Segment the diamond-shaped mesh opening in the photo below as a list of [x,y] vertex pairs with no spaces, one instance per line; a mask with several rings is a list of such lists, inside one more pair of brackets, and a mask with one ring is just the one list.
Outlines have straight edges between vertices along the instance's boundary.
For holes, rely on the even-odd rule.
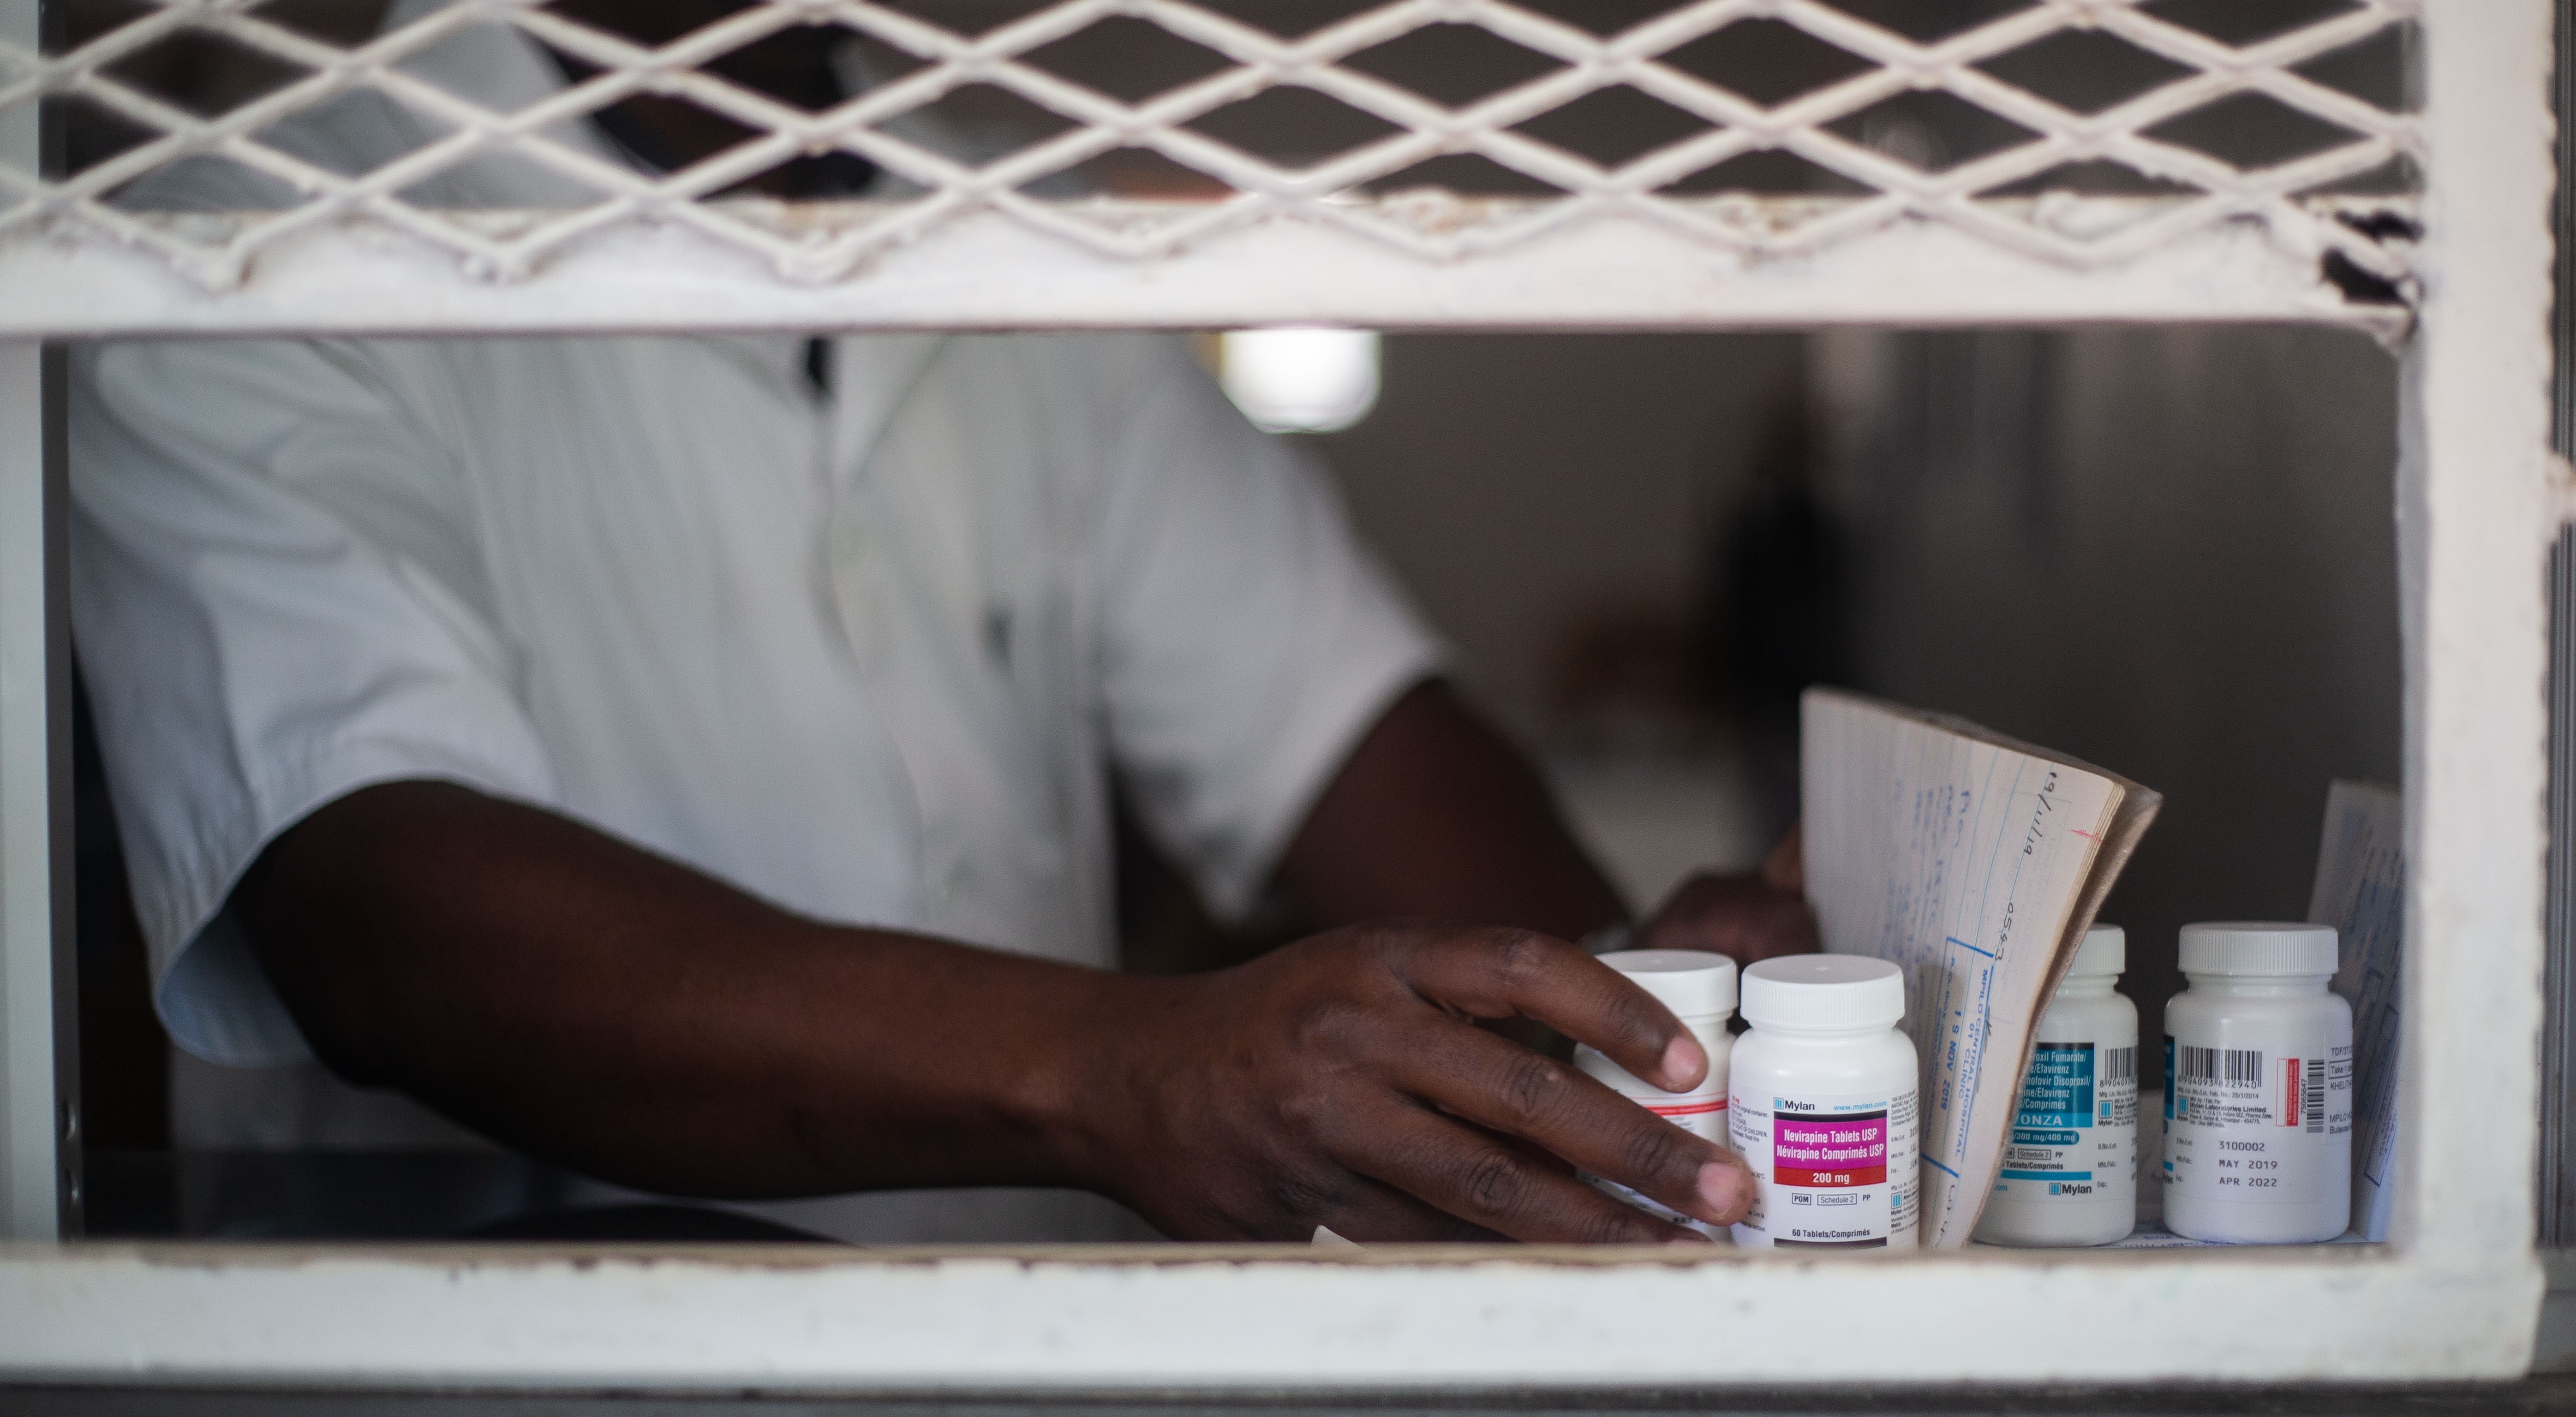
[[711,194],[718,197],[758,196],[805,201],[845,200],[870,193],[880,173],[875,164],[853,153],[837,150],[816,154],[802,154],[739,179]]
[[42,99],[43,123],[61,134],[65,176],[76,176],[163,135],[159,131],[112,109],[82,94],[57,94]]
[[148,95],[200,117],[216,117],[251,103],[308,75],[309,71],[209,30],[189,26],[106,65],[103,72]]
[[[848,67],[842,52],[860,38],[854,31],[831,24],[792,24],[702,60],[697,69],[770,100],[810,113],[826,110],[846,97]],[[564,18],[639,44],[660,47],[694,33],[741,6],[716,0],[712,12],[707,3],[636,7],[613,0],[557,0],[549,8]],[[576,83],[600,74],[599,66],[577,55],[550,50],[557,66]],[[424,50],[424,59],[448,44],[472,45],[480,42],[468,31]]]
[[593,113],[590,120],[612,145],[651,171],[675,173],[721,155],[762,135],[762,131],[678,96],[642,93]]
[[541,8],[609,35],[651,48],[667,45],[742,8],[736,3],[640,4],[627,0],[553,0]]
[[1678,0],[1519,0],[1520,7],[1601,36],[1621,33],[1678,8]]
[[1553,197],[1563,195],[1562,189],[1477,154],[1447,154],[1418,163],[1367,184],[1363,190],[1375,196],[1423,188],[1438,188],[1464,196],[1487,197]]
[[850,37],[850,31],[833,25],[794,25],[710,59],[700,69],[809,114],[833,107],[846,96],[839,67],[834,63],[837,48]]
[[2149,0],[2139,8],[2150,15],[2235,47],[2247,47],[2359,9],[2359,0]]
[[1738,194],[1766,197],[1858,197],[1871,195],[1874,189],[1794,153],[1777,149],[1761,149],[1740,154],[1700,170],[1658,189],[1662,194],[1674,196],[1708,196]]
[[1559,61],[1513,43],[1479,26],[1448,23],[1427,26],[1346,57],[1341,66],[1393,83],[1447,107],[1460,108],[1563,67]]
[[1752,19],[1728,25],[1658,56],[1662,63],[1731,92],[1761,107],[1774,108],[1805,94],[1875,68],[1873,63],[1776,19]]
[[845,93],[857,95],[888,85],[929,66],[930,60],[870,35],[852,33],[836,48],[834,57]]
[[43,51],[49,55],[74,50],[133,22],[159,12],[163,7],[148,0],[86,0],[63,7],[63,21],[58,31],[60,46],[48,44]]
[[1180,163],[1159,152],[1147,148],[1121,147],[1098,155],[1072,169],[1071,180],[1083,190],[1120,198],[1161,201],[1217,200],[1236,190],[1216,177]]
[[1270,88],[1246,99],[1223,106],[1188,123],[1186,128],[1288,169],[1308,168],[1401,131],[1394,125],[1315,90],[1295,85]]
[[2106,158],[2061,164],[2013,182],[1992,187],[1976,195],[1985,198],[2037,197],[2054,191],[2083,196],[2128,197],[2182,197],[2204,195],[2201,188],[2154,176]]
[[2414,70],[2419,41],[2416,27],[2412,21],[2384,29],[2357,43],[2324,54],[2293,67],[2291,72],[2390,112],[2415,112],[2419,107]]
[[2424,183],[2421,167],[2412,157],[2401,154],[2371,168],[2342,178],[2301,189],[2296,196],[2395,196],[2422,192]]
[[[252,133],[254,141],[327,171],[355,179],[427,146],[446,130],[421,118],[409,123],[384,122],[388,102],[370,90],[335,95]],[[371,144],[363,156],[352,145],[327,140],[323,135],[343,124],[363,123],[384,140],[380,149]]]
[[2095,114],[2198,71],[2189,66],[2150,53],[2102,31],[2069,29],[1975,66],[1999,79],[2078,113]]
[[1285,39],[1301,38],[1377,7],[1384,0],[1194,0],[1198,7]]
[[1048,8],[1059,0],[880,0],[881,8],[905,14],[964,36],[978,36],[1026,18]]
[[305,203],[305,195],[283,180],[220,155],[206,154],[171,162],[110,191],[109,201],[124,210],[141,212],[288,211]]
[[967,166],[983,166],[1062,133],[1073,125],[1073,121],[1006,89],[990,84],[969,84],[873,126]]
[[[480,155],[411,183],[395,193],[401,200],[421,209],[563,211],[592,205],[607,199],[611,193],[519,150]],[[737,195],[745,189],[739,182],[710,195]]]
[[[344,48],[357,47],[375,34],[380,7],[350,0],[269,0],[251,7],[247,12],[255,18],[310,39]],[[69,7],[75,14],[83,10],[120,7],[132,0],[80,0]]]
[[2144,136],[2199,151],[2244,170],[2258,170],[2301,159],[2357,140],[2357,134],[2261,94],[2237,93],[2141,131]]
[[2035,136],[2030,130],[1944,91],[1906,91],[1827,125],[1835,132],[1925,172],[1941,172],[2026,143]]
[[1822,0],[1827,6],[1920,43],[1931,43],[2034,6],[2039,0]]
[[1233,66],[1225,56],[1140,18],[1114,16],[1021,55],[1021,62],[1132,105]]
[[1712,130],[1716,124],[1624,84],[1595,92],[1515,126],[1515,130],[1607,167],[1620,167],[1640,156]]
[[[542,99],[545,95],[534,93],[499,93],[477,83],[481,65],[489,60],[487,38],[469,31],[440,38],[403,57],[392,66],[407,76],[496,113],[512,114]],[[600,75],[601,69],[570,56],[548,52],[548,60],[569,84],[579,84]]]

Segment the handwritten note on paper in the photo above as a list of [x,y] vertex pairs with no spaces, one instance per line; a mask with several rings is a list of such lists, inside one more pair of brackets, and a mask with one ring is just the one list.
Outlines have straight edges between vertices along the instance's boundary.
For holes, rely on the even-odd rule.
[[1921,1068],[1923,1237],[1927,1248],[1964,1245],[1996,1176],[2018,1077],[2027,1059],[2035,1017],[2160,799],[2131,782],[1963,723],[1829,690],[1809,690],[1802,704],[1802,807],[1807,890],[1828,952],[1874,955],[1898,963],[1907,977],[1909,1034]]
[[2353,1229],[2372,1241],[2388,1239],[2393,1195],[2391,1168],[2398,1131],[2396,1069],[2404,893],[2403,798],[2395,789],[2339,779],[2330,787],[2307,921],[2336,926],[2340,944],[2340,966],[2331,987],[2352,1005],[2354,1032]]

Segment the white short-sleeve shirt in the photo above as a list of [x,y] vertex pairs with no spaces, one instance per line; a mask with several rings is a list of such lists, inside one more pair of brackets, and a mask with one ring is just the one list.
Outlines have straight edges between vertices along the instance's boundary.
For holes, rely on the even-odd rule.
[[[239,1067],[298,1065],[311,1056],[222,906],[266,841],[320,805],[371,782],[435,777],[546,806],[819,919],[907,929],[1087,965],[1114,961],[1108,779],[1119,772],[1148,826],[1221,910],[1248,904],[1315,796],[1392,698],[1435,667],[1434,642],[1351,535],[1323,477],[1285,445],[1250,431],[1174,340],[1137,336],[911,336],[837,339],[833,396],[815,393],[795,339],[714,337],[129,343],[77,351],[71,389],[72,613],[166,1025],[190,1054]],[[496,35],[468,77],[492,85],[549,83],[536,56]],[[303,142],[356,144],[403,115],[367,111],[305,132]]]

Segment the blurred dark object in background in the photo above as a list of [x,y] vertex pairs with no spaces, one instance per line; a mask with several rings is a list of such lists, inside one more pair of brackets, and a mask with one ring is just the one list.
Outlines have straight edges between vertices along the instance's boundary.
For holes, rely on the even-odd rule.
[[[89,1152],[165,1152],[170,1144],[169,1043],[154,1011],[146,947],[132,901],[88,698],[75,670],[73,696],[74,900],[79,1009],[80,1091],[84,1143]],[[95,1217],[99,1202],[93,1186],[89,1207]]]
[[1800,694],[1811,684],[1852,685],[1851,622],[1854,595],[1853,568],[1845,531],[1826,513],[1816,489],[1821,439],[1814,433],[1804,385],[1800,382],[1769,414],[1737,504],[1712,527],[1701,612],[1703,673],[1743,739],[1764,834],[1781,835],[1798,816],[1798,719]]

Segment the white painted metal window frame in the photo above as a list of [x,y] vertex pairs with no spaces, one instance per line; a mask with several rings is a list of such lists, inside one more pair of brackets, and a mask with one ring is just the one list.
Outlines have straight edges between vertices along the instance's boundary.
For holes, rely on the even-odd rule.
[[[2543,0],[2435,0],[2421,16],[2425,189],[2413,311],[2349,307],[2299,255],[2237,223],[2200,226],[2112,266],[2057,265],[1932,222],[1901,222],[1781,261],[1710,252],[1639,224],[1604,223],[1445,262],[1353,234],[1256,228],[1142,264],[971,215],[944,232],[945,255],[897,249],[857,280],[798,287],[708,256],[686,231],[636,232],[568,256],[530,285],[424,285],[413,253],[324,233],[276,278],[225,291],[193,285],[139,254],[67,243],[1,244],[0,355],[0,1128],[0,1214],[20,1240],[0,1247],[0,1379],[919,1389],[1366,1387],[1905,1382],[2416,1380],[2509,1377],[2528,1366],[2543,1283],[2533,1224],[2543,914],[2546,548],[2576,500],[2550,444],[2551,7]],[[1268,1248],[813,1253],[54,1244],[68,1118],[57,1106],[63,786],[59,471],[48,481],[39,339],[111,332],[1005,325],[1227,325],[1288,320],[1404,325],[1733,327],[1831,324],[2289,320],[2371,326],[2402,345],[2400,522],[2410,909],[2397,1234],[2389,1246],[2187,1252],[1905,1255],[1864,1262],[1547,1250],[1386,1250],[1330,1255]],[[34,0],[4,0],[0,22],[23,41]]]

